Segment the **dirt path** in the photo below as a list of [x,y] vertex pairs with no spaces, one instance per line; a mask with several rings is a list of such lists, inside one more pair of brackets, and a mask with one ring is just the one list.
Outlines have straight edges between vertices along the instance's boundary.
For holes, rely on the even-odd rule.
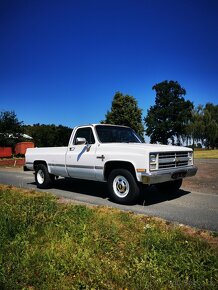
[[188,178],[184,179],[182,187],[184,189],[188,189],[192,191],[208,193],[218,194],[218,159],[195,159],[195,163],[198,167],[198,171],[195,177]]

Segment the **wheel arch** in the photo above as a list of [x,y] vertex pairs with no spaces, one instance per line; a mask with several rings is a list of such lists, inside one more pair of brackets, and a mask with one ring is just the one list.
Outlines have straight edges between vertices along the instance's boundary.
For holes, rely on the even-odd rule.
[[137,178],[135,168],[133,164],[131,162],[127,161],[109,161],[105,163],[104,172],[104,179],[107,180],[108,180],[109,174],[110,174],[112,170],[117,169],[126,169],[130,171],[136,180],[137,182]]
[[45,160],[35,160],[33,166],[34,170],[36,170],[36,167],[40,164],[44,164],[48,169],[49,170],[47,163]]

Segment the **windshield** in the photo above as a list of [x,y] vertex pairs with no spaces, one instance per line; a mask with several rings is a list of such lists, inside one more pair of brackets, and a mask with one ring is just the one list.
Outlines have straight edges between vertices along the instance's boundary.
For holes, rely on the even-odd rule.
[[105,143],[142,143],[139,136],[130,128],[126,127],[112,126],[102,125],[98,125],[97,124],[96,129],[98,136],[100,142]]

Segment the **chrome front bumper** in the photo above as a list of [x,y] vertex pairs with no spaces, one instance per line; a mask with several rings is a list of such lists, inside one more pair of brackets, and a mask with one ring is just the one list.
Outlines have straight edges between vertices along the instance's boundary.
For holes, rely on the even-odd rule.
[[151,172],[149,173],[142,173],[141,178],[142,183],[150,185],[151,184],[155,184],[170,181],[187,177],[195,176],[198,168],[195,166],[190,166],[188,167],[176,169],[164,170]]

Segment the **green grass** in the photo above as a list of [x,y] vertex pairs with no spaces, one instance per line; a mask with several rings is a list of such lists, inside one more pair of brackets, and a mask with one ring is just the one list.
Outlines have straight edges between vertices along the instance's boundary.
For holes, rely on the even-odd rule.
[[[217,289],[218,277],[217,271],[218,267],[218,254],[216,246],[211,246],[194,231],[192,235],[185,233],[178,226],[174,226],[160,220],[132,214],[109,208],[101,207],[92,208],[80,205],[61,204],[55,197],[47,194],[0,186],[0,289],[38,289],[42,290],[69,289],[200,289]],[[208,235],[214,242],[217,238]]]
[[194,158],[200,159],[201,158],[209,159],[210,158],[218,158],[218,152],[217,148],[216,150],[208,150],[204,149],[206,150],[195,150],[194,153]]

